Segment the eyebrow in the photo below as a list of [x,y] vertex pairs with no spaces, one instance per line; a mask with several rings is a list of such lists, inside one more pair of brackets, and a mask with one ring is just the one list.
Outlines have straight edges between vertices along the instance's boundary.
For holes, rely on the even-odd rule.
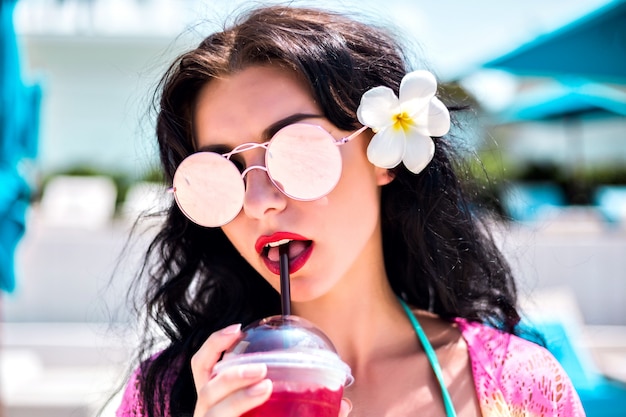
[[[262,142],[267,142],[281,129],[292,124],[308,119],[319,119],[325,117],[319,114],[297,113],[288,116],[273,123],[262,131],[261,136]],[[229,146],[222,144],[213,144],[199,147],[196,152],[215,152],[220,154],[229,152],[231,150]]]
[[267,141],[271,139],[279,130],[287,126],[301,121],[306,119],[317,118],[323,118],[323,116],[318,114],[297,113],[286,117],[286,118],[276,121],[263,131],[262,135],[263,141]]

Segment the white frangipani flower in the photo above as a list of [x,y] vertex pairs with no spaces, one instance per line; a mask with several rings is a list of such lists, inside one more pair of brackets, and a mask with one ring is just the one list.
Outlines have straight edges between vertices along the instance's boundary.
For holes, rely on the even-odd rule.
[[431,137],[444,136],[450,130],[450,117],[448,109],[435,95],[438,83],[432,73],[424,70],[418,70],[405,75],[401,82],[398,98],[390,87],[381,86],[372,88],[363,95],[357,113],[358,120],[364,125],[370,127],[375,133],[367,149],[367,155],[370,163],[383,168],[394,168],[401,162],[413,173],[420,173],[433,158],[435,148]]

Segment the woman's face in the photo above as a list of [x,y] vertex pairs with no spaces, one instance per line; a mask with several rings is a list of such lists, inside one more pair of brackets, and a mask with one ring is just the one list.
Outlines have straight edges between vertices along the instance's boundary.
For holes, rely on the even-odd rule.
[[[389,181],[386,171],[375,167],[368,162],[365,152],[369,140],[366,132],[340,147],[343,163],[342,175],[336,187],[326,196],[314,201],[296,201],[282,194],[273,184],[264,170],[252,169],[245,177],[246,188],[243,208],[236,218],[222,228],[225,234],[245,259],[276,289],[280,289],[279,278],[278,247],[270,247],[288,238],[291,279],[291,295],[294,302],[309,301],[350,286],[337,284],[372,272],[372,263],[380,261],[381,251],[379,220],[379,186]],[[243,143],[268,141],[263,134],[269,127],[288,119],[297,121],[299,115],[318,115],[305,117],[301,122],[320,125],[337,140],[352,133],[341,130],[322,117],[322,112],[312,97],[306,85],[292,72],[277,67],[253,66],[229,76],[211,81],[203,87],[199,95],[194,117],[196,142],[198,148],[221,146],[229,150]],[[255,165],[264,166],[265,149],[257,148],[238,154],[238,159],[247,167]]]

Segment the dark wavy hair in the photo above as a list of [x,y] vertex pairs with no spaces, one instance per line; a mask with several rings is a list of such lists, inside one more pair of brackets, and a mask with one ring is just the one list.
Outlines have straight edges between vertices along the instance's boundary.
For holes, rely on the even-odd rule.
[[[359,126],[355,113],[363,93],[374,86],[387,86],[397,91],[403,76],[410,71],[408,59],[395,39],[386,30],[334,13],[313,9],[274,6],[256,9],[242,17],[227,29],[206,38],[194,49],[178,57],[162,78],[156,96],[157,118],[156,131],[165,180],[171,183],[176,168],[185,157],[194,152],[193,129],[193,111],[200,88],[213,79],[231,74],[253,65],[277,65],[299,73],[327,119],[342,130],[353,130]],[[513,334],[520,319],[516,306],[516,289],[509,267],[488,233],[468,196],[460,176],[452,137],[435,138],[436,150],[432,162],[417,176],[400,165],[393,170],[394,180],[382,188],[381,205],[383,246],[386,270],[395,293],[417,308],[429,310],[448,320],[458,317],[489,324]],[[147,250],[144,265],[137,279],[147,278],[144,312],[148,326],[156,323],[168,339],[168,345],[161,353],[143,362],[140,382],[145,414],[152,417],[169,408],[173,415],[191,415],[196,401],[189,360],[212,332],[233,323],[247,323],[265,316],[280,313],[280,296],[237,252],[220,228],[204,228],[190,222],[173,203],[169,209],[162,227]],[[169,376],[174,363],[180,366],[172,392],[163,393],[164,381]],[[139,359],[153,348],[147,335]]]

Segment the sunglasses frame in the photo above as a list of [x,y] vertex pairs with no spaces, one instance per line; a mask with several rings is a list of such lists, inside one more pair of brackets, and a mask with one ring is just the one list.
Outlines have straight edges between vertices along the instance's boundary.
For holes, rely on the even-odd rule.
[[[339,167],[336,177],[331,180],[332,186],[322,193],[317,193],[309,198],[295,195],[286,191],[282,184],[272,174],[274,163],[272,159],[272,145],[279,142],[274,140],[281,138],[280,134],[289,129],[300,128],[304,126],[320,129],[333,145],[339,146],[347,143],[365,131],[367,126],[362,127],[341,139],[336,139],[320,125],[305,123],[293,123],[282,128],[274,134],[270,140],[262,143],[251,142],[240,144],[230,151],[223,154],[209,151],[193,153],[185,158],[179,165],[174,175],[172,190],[179,209],[192,221],[204,227],[219,227],[229,223],[238,215],[243,207],[245,192],[245,177],[252,170],[259,169],[265,172],[272,183],[282,194],[296,201],[314,201],[327,195],[333,190],[340,178],[342,161],[339,153]],[[236,171],[239,177],[241,186],[235,186],[233,180],[225,184],[233,187],[218,193],[224,207],[228,206],[226,210],[215,210],[216,221],[205,221],[198,219],[205,216],[193,214],[206,209],[196,206],[201,201],[210,200],[210,197],[204,198],[190,198],[182,192],[184,184],[190,188],[198,183],[194,180],[205,175],[209,178],[211,169],[204,170],[203,175],[198,176],[186,174],[180,169],[196,163],[199,158],[205,159],[208,167],[222,165],[222,176],[234,176]],[[231,159],[231,157],[246,151],[260,148],[265,149],[265,166],[259,165],[248,166],[242,172]],[[204,188],[204,191],[210,191],[224,185],[213,181],[212,185],[218,185],[218,187]],[[217,155],[229,163],[223,164],[213,155]],[[293,139],[303,139],[302,135],[286,136]],[[220,204],[212,206],[219,208]],[[210,158],[214,160],[209,164]],[[189,181],[192,176],[194,181]],[[240,207],[235,212],[236,206]],[[226,213],[220,216],[222,212]]]

